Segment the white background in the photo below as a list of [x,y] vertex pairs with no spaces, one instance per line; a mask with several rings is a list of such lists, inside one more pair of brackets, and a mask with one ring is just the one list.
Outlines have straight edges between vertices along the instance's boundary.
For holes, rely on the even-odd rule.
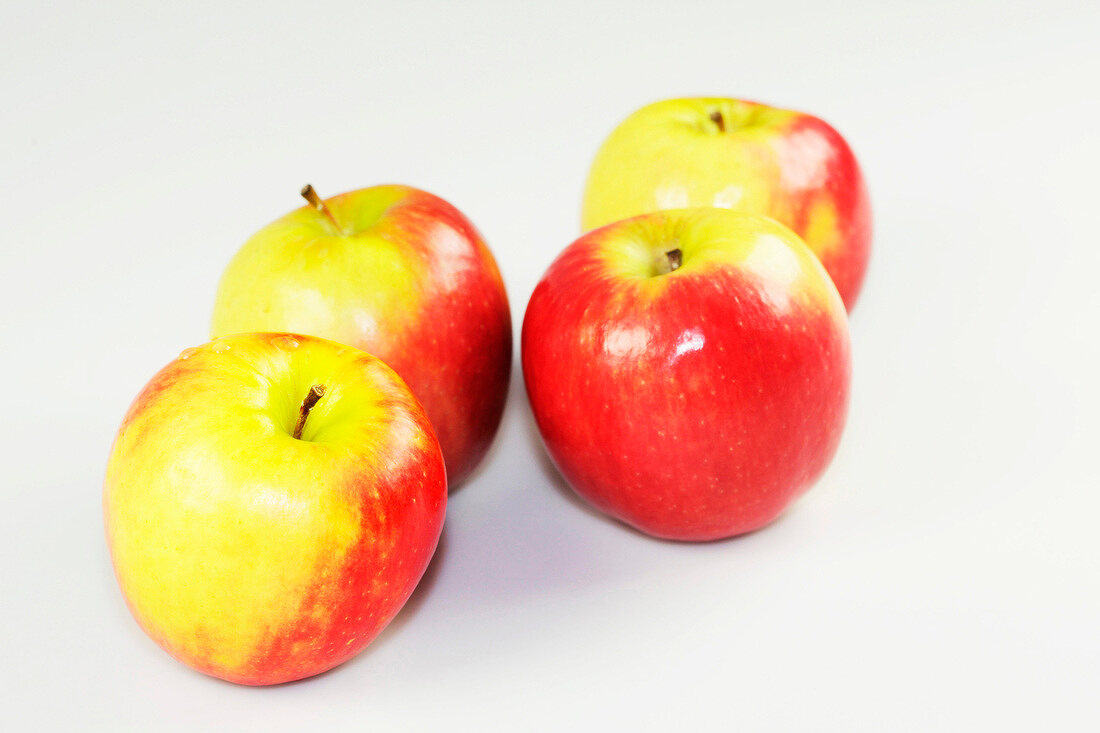
[[[0,509],[0,729],[422,730],[707,729],[768,730],[1097,730],[1100,675],[1100,479],[1097,471],[1100,109],[1098,103],[1100,4],[1080,3],[783,3],[286,3],[30,3],[0,5],[0,435],[3,499]],[[159,650],[130,618],[113,579],[101,527],[100,484],[114,430],[141,384],[182,349],[204,341],[219,272],[251,232],[299,204],[298,188],[310,181],[325,195],[382,182],[406,182],[445,196],[475,221],[495,251],[508,286],[517,330],[529,293],[556,253],[577,235],[583,176],[600,141],[628,112],[655,99],[696,93],[741,96],[814,112],[837,126],[857,150],[872,190],[876,230],[869,280],[852,319],[855,366],[851,415],[838,456],[820,484],[770,528],[744,538],[699,546],[654,541],[595,515],[569,494],[542,455],[517,372],[501,434],[483,469],[451,498],[442,548],[409,606],[364,654],[320,678],[265,690],[239,687],[194,673]]]

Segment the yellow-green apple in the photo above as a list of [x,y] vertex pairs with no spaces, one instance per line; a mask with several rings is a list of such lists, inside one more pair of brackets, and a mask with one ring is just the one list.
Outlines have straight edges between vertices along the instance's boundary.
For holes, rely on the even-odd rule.
[[635,112],[617,127],[600,148],[589,173],[583,203],[582,226],[586,230],[650,211],[705,206],[728,208],[769,216],[792,228],[818,257],[832,278],[849,311],[854,305],[864,278],[871,246],[871,215],[869,199],[859,165],[849,145],[831,125],[811,115],[728,98],[684,98],[656,102]]
[[794,233],[771,219],[714,208],[654,212],[588,232],[564,250],[540,280],[527,306],[522,333],[522,366],[531,406],[548,453],[575,491],[601,510],[653,536],[681,540],[709,540],[741,534],[766,525],[819,477],[836,450],[846,417],[850,376],[848,321],[839,293],[816,258]]
[[356,655],[391,621],[415,588],[436,548],[445,513],[447,490],[443,457],[425,412],[403,381],[379,359],[351,347],[301,334],[235,334],[186,351],[155,375],[133,402],[120,427],[108,465],[103,500],[107,538],[119,585],[134,616],[151,638],[178,659],[204,673],[248,685],[274,684],[316,675]]
[[499,425],[508,388],[512,347],[511,322],[505,289],[494,258],[473,225],[454,207],[434,195],[407,186],[383,185],[350,192],[322,201],[308,185],[302,192],[311,203],[271,223],[252,236],[231,261],[220,282],[212,322],[212,336],[255,331],[288,331],[319,336],[360,348],[382,359],[400,374],[424,406],[440,441],[451,487],[466,478],[486,452]]

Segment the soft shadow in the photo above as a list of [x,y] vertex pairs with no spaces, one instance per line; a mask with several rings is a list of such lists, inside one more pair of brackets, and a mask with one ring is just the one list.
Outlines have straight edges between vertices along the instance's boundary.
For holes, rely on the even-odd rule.
[[454,497],[463,489],[473,483],[477,483],[497,458],[504,440],[502,439],[509,407],[513,400],[520,399],[527,400],[523,389],[521,373],[518,364],[518,357],[513,356],[508,389],[499,424],[488,449],[483,457],[469,474],[459,482],[453,485],[448,482],[448,491],[449,497]]
[[[501,422],[486,453],[475,467],[466,477],[456,484],[452,485],[448,482],[448,496],[449,500],[454,498],[464,489],[472,484],[476,484],[487,472],[497,458],[503,443],[502,437],[505,427],[505,421],[509,404],[515,397],[511,385],[509,391],[502,414]],[[512,385],[516,379],[513,374]]]
[[383,631],[356,658],[368,657],[372,650],[385,645],[394,634],[400,633],[400,629],[410,622],[418,612],[435,589],[443,566],[446,560],[448,531],[445,525],[434,555],[428,567],[412,594],[397,615]]
[[551,486],[559,496],[584,513],[608,525],[624,527],[636,532],[633,528],[601,512],[578,495],[569,484],[553,462],[544,444],[525,391],[521,389],[523,425],[527,444],[547,484]]

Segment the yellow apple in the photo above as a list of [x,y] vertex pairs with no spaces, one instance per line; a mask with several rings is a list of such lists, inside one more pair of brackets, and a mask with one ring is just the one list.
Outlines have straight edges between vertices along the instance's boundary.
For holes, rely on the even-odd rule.
[[274,684],[318,674],[356,655],[389,623],[415,588],[435,550],[444,517],[447,493],[442,454],[424,411],[402,380],[381,361],[357,349],[305,335],[237,334],[186,351],[155,375],[133,402],[119,430],[108,465],[103,500],[107,538],[119,585],[135,618],[152,639],[181,661],[207,674],[249,685]]
[[457,209],[436,196],[407,186],[383,185],[346,193],[321,201],[308,186],[303,192],[312,202],[271,223],[252,236],[231,261],[220,282],[212,322],[212,336],[255,331],[285,331],[310,334],[355,346],[382,359],[399,373],[421,401],[439,437],[452,487],[463,480],[484,456],[499,425],[508,388],[512,348],[511,321],[506,293],[495,260],[476,229]]
[[865,182],[854,154],[844,138],[826,122],[812,115],[729,98],[684,98],[656,102],[633,113],[614,130],[600,148],[590,170],[583,201],[582,226],[585,231],[616,221],[658,210],[706,206],[730,209],[772,217],[795,231],[823,264],[850,312],[857,298],[867,267],[871,243],[871,210]]

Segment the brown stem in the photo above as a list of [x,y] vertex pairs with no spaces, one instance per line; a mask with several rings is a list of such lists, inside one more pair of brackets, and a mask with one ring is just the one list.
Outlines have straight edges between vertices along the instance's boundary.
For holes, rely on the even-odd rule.
[[306,184],[301,190],[301,194],[313,208],[328,218],[331,223],[341,232],[342,228],[332,212],[329,208],[316,192],[310,184]]
[[676,270],[682,265],[682,252],[679,247],[665,252],[658,264],[658,269],[661,274],[667,274]]
[[726,128],[724,118],[720,110],[715,110],[710,113],[709,117],[712,122],[714,122],[720,132],[725,132]]
[[307,419],[310,412],[325,393],[325,386],[320,384],[314,384],[305,397],[302,403],[297,421],[293,433],[294,439],[300,439]]

